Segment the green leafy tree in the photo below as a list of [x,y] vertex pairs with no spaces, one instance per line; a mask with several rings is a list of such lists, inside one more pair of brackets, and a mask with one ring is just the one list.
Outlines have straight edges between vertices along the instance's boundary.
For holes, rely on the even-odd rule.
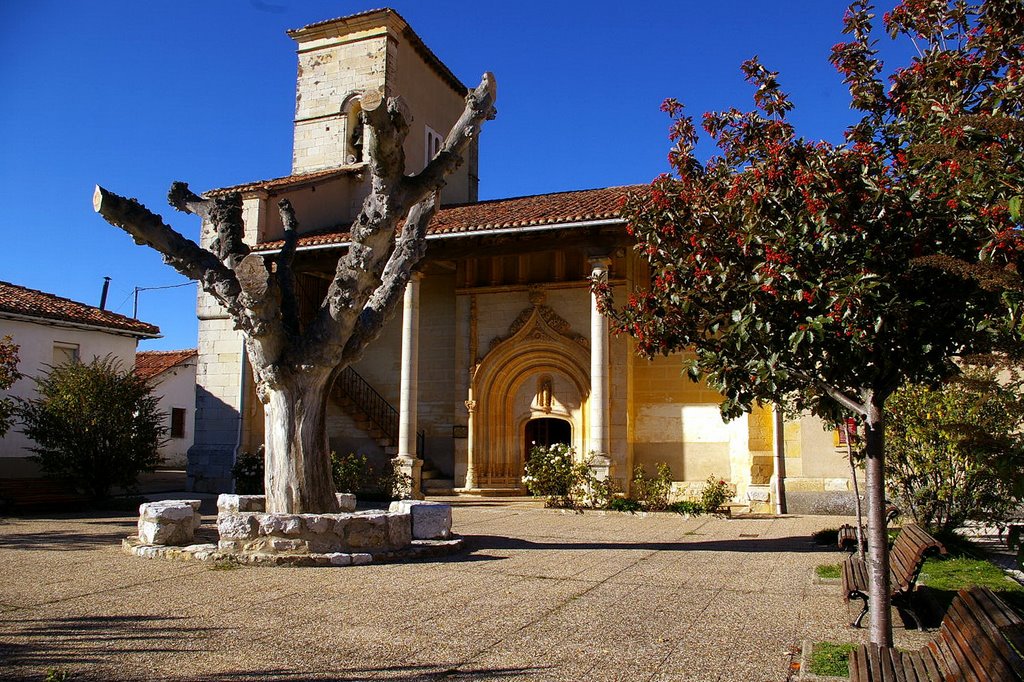
[[[19,346],[15,344],[10,336],[0,337],[0,390],[8,390],[21,376],[17,369],[19,358],[18,354]],[[0,402],[0,437],[4,436],[10,427],[13,420],[15,403],[11,397],[1,397]]]
[[[892,71],[888,83],[874,45],[872,6],[863,0],[852,3],[843,21],[848,40],[833,47],[832,60],[849,86],[853,108],[864,114],[840,146],[799,137],[786,117],[793,105],[778,84],[777,75],[752,58],[741,69],[755,88],[753,112],[731,110],[703,115],[703,128],[717,143],[721,153],[703,164],[696,156],[697,129],[675,99],[662,105],[672,118],[670,161],[674,170],[628,198],[622,210],[651,269],[650,287],[633,293],[624,309],[615,310],[606,285],[594,284],[617,331],[634,335],[639,352],[648,355],[694,349],[686,369],[694,379],[704,377],[724,394],[723,416],[735,418],[757,401],[788,402],[833,421],[854,413],[865,425],[872,642],[892,645],[888,557],[884,516],[884,406],[903,381],[935,382],[956,372],[949,358],[985,344],[981,335],[998,309],[998,297],[959,278],[955,273],[926,266],[922,257],[976,263],[980,257],[1009,260],[1017,247],[1017,230],[1010,209],[1022,177],[1021,84],[1024,8],[1018,0],[992,0],[978,3],[914,0],[899,3],[883,22],[891,36],[913,41],[919,50],[909,66]],[[985,169],[1000,169],[995,179],[985,178]],[[955,155],[944,145],[955,137]]]
[[147,382],[130,370],[123,370],[116,360],[109,356],[87,363],[69,362],[52,368],[48,375],[36,379],[38,397],[20,403],[18,410],[25,434],[38,444],[32,448],[43,470],[50,475],[67,478],[97,500],[108,499],[112,487],[133,488],[140,472],[153,470],[160,460],[158,449],[166,432],[165,415],[157,410],[157,400]]
[[994,370],[973,369],[938,388],[915,384],[904,385],[887,402],[888,418],[886,446],[887,485],[891,498],[918,523],[944,531],[951,531],[971,520],[1001,525],[1009,520],[1022,499],[1024,488],[1019,473],[1024,470],[1024,401],[1021,397],[1022,383],[1018,380],[1000,382]]

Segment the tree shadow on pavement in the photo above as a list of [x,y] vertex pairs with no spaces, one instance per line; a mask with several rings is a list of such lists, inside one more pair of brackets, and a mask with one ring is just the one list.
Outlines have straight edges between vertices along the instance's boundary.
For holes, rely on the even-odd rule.
[[703,540],[668,542],[569,541],[533,541],[520,538],[485,535],[464,535],[467,548],[471,551],[486,550],[612,550],[681,551],[707,551],[769,553],[820,552],[820,548],[813,545],[807,536],[795,536],[775,538],[757,538],[751,537],[722,540]]
[[397,682],[432,682],[436,680],[474,680],[533,679],[550,668],[544,667],[527,667],[489,668],[435,665],[405,665],[407,666],[355,667],[332,673],[314,673],[279,669],[254,672],[235,671],[203,676],[207,680],[255,681],[260,680],[326,680],[336,682],[354,682],[360,680],[384,679]]
[[[5,668],[17,679],[19,671],[31,679],[39,679],[45,669],[60,667],[76,669],[83,665],[107,662],[114,651],[144,656],[148,654],[205,651],[195,646],[211,628],[184,627],[174,622],[185,618],[142,615],[98,616],[40,619],[10,618],[16,614],[5,614],[5,632],[0,633],[0,657]],[[76,670],[75,679],[81,679]]]
[[0,549],[28,550],[67,551],[78,551],[120,545],[121,541],[131,532],[127,529],[108,532],[87,532],[72,530],[62,530],[27,532],[21,533],[16,532],[0,534]]

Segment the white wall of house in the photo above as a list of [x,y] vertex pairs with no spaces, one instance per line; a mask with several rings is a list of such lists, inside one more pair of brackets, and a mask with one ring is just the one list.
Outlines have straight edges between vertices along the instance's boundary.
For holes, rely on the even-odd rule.
[[[0,318],[0,337],[9,335],[20,348],[18,369],[24,376],[8,390],[0,394],[24,398],[36,396],[34,377],[45,375],[54,364],[58,364],[75,352],[83,363],[110,354],[117,359],[125,370],[133,368],[137,342],[136,338],[97,329],[86,329],[41,322],[33,322]],[[22,477],[39,475],[39,468],[30,460],[32,443],[15,424],[0,441],[0,477]]]
[[[153,379],[154,395],[159,396],[158,409],[166,415],[165,424],[167,428],[166,440],[159,450],[163,466],[184,469],[187,463],[187,453],[194,441],[196,373],[197,359],[194,357],[162,373]],[[183,410],[181,435],[177,435],[174,430],[174,410]]]

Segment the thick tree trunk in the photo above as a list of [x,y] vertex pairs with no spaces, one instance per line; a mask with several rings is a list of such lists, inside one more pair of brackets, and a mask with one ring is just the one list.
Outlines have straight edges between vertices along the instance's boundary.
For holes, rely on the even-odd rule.
[[868,504],[869,595],[870,603],[869,630],[870,641],[875,645],[892,646],[892,634],[888,540],[885,516],[884,410],[884,400],[873,394],[866,402],[867,412],[865,419],[866,428],[865,439],[867,500]]
[[265,486],[267,511],[273,513],[336,513],[338,508],[332,476],[326,425],[327,401],[331,375],[323,370],[307,370],[282,377],[278,387],[265,389]]

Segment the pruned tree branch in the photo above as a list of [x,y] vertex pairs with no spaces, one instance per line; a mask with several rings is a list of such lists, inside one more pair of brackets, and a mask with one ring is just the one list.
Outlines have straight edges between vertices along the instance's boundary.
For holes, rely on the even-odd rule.
[[282,321],[286,334],[295,337],[299,337],[300,329],[298,302],[295,290],[295,279],[292,267],[298,239],[298,223],[292,206],[288,199],[282,199],[279,203],[279,209],[284,229],[284,244],[276,260],[276,275],[281,294],[281,303]]
[[216,298],[235,317],[241,313],[238,299],[241,289],[233,271],[212,254],[164,223],[161,217],[153,213],[136,200],[125,198],[96,185],[93,200],[94,210],[110,223],[131,235],[137,244],[149,246],[163,255],[163,260],[184,276],[198,281],[203,290]]
[[[368,132],[367,138],[371,177],[371,191],[350,230],[351,239],[348,252],[339,260],[323,306],[306,337],[305,356],[315,355],[326,364],[339,364],[345,355],[348,337],[353,331],[369,300],[384,282],[384,271],[396,248],[395,233],[399,222],[412,207],[434,195],[444,184],[444,174],[458,166],[460,160],[453,157],[464,152],[479,133],[480,126],[495,115],[496,82],[492,74],[486,73],[477,88],[467,97],[465,109],[446,139],[445,149],[418,175],[408,179],[405,175],[405,159],[402,147],[408,128],[403,103],[397,98],[384,99],[374,90],[363,94],[362,109]],[[421,241],[434,208],[421,207],[422,215],[412,223],[422,227]],[[378,306],[373,305],[367,315],[371,317]],[[409,253],[422,255],[421,249],[414,249]]]
[[420,173],[404,179],[411,203],[418,202],[444,184],[444,178],[462,164],[465,150],[479,135],[481,125],[486,120],[492,120],[497,112],[494,106],[497,94],[496,82],[492,73],[486,71],[477,87],[466,96],[466,105],[459,119],[449,132],[441,151],[436,155]]
[[244,241],[244,222],[242,214],[242,201],[239,193],[230,193],[222,197],[207,199],[194,194],[185,182],[173,182],[168,195],[168,200],[171,206],[180,211],[198,216],[213,227],[218,236],[212,241],[210,249],[229,267],[233,268],[250,253],[249,247]]
[[365,347],[379,336],[384,324],[393,314],[413,273],[414,266],[423,256],[426,250],[426,230],[439,205],[439,197],[434,195],[417,204],[411,209],[396,243],[396,247],[384,269],[381,284],[366,303],[344,348],[343,362],[347,364],[357,360]]

